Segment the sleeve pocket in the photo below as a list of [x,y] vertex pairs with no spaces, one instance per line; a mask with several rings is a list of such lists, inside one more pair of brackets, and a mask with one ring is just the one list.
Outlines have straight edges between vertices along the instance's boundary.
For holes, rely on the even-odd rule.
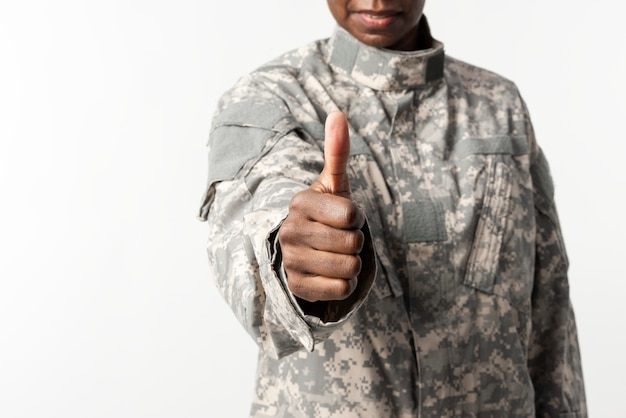
[[277,133],[273,131],[254,127],[246,127],[234,125],[224,125],[215,129],[209,138],[208,175],[206,190],[202,200],[198,217],[202,220],[206,220],[215,195],[214,186],[216,182],[231,179],[240,171],[246,162],[258,156],[269,139]]

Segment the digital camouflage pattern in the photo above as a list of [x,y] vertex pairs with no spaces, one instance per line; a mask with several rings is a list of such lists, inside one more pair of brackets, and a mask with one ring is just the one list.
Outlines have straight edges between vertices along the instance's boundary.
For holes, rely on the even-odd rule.
[[[256,388],[251,417],[587,417],[575,321],[568,294],[567,261],[553,199],[553,188],[546,160],[537,144],[525,106],[513,82],[445,55],[441,44],[433,39],[433,48],[408,54],[378,49],[361,44],[340,28],[333,36],[284,55],[241,79],[219,102],[209,141],[209,182],[199,216],[209,224],[208,251],[212,276],[240,322],[260,347]],[[285,286],[276,234],[293,195],[311,184],[323,169],[324,119],[333,110],[343,110],[350,124],[351,148],[349,171],[353,199],[366,211],[369,234],[357,296],[348,303],[332,303],[323,318],[307,316]]]

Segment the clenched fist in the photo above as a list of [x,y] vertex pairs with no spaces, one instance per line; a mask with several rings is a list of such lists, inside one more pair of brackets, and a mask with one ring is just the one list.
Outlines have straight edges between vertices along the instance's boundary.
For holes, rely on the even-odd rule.
[[295,195],[290,202],[289,213],[279,231],[278,237],[282,252],[283,265],[287,275],[288,286],[291,292],[298,297],[309,302],[343,300],[352,294],[356,288],[362,262],[359,255],[364,245],[364,236],[361,230],[365,221],[364,215],[351,199],[350,186],[346,167],[350,149],[350,142],[347,121],[342,112],[333,112],[328,115],[325,126],[324,168],[317,180],[307,189]]

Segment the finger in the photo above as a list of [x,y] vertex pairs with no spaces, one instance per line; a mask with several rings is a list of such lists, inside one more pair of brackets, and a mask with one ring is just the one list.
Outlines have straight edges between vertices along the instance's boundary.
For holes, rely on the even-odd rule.
[[318,276],[302,276],[297,279],[292,279],[288,278],[288,285],[291,292],[298,297],[310,302],[338,300],[343,300],[347,298],[353,293],[357,286],[357,278],[345,279],[341,279]]
[[[298,256],[302,248],[310,248],[315,250],[348,255],[356,255],[360,253],[364,244],[364,233],[359,229],[340,229],[317,222],[312,222],[305,224],[285,223],[279,230],[278,238],[281,246],[286,249],[293,247],[298,254],[293,254],[293,256]],[[302,233],[304,229],[307,233]]]
[[325,125],[324,160],[324,168],[318,180],[325,188],[325,192],[349,198],[350,196],[350,186],[347,171],[347,164],[350,152],[350,142],[347,119],[342,112],[336,111],[330,113],[327,117]]
[[[350,279],[356,277],[360,274],[362,263],[361,258],[357,255],[349,255],[315,250],[306,248],[300,249],[291,248],[284,252],[283,265],[289,276],[290,272],[310,276],[322,276],[340,279]],[[293,254],[287,251],[298,251]]]
[[336,228],[343,229],[358,229],[362,228],[365,222],[365,217],[363,213],[353,201],[345,198],[324,193],[319,193],[308,189],[295,195],[290,203],[289,214],[301,214],[304,218]]

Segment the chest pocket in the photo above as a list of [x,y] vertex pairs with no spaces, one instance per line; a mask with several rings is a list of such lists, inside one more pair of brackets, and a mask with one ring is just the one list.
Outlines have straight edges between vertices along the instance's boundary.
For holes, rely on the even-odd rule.
[[487,168],[487,177],[482,207],[477,222],[473,243],[470,250],[464,282],[466,284],[488,293],[493,293],[495,280],[498,268],[507,217],[511,200],[511,173],[509,167],[500,161],[492,161]]
[[525,312],[528,308],[528,297],[532,287],[534,243],[534,208],[532,188],[532,182],[530,178],[528,148],[525,136],[515,137],[504,136],[495,138],[467,140],[459,146],[457,157],[462,158],[459,162],[466,174],[471,172],[482,173],[483,180],[476,180],[472,190],[466,190],[464,194],[473,193],[475,198],[475,206],[467,237],[470,243],[463,279],[464,284],[485,293],[504,297],[516,307]]

